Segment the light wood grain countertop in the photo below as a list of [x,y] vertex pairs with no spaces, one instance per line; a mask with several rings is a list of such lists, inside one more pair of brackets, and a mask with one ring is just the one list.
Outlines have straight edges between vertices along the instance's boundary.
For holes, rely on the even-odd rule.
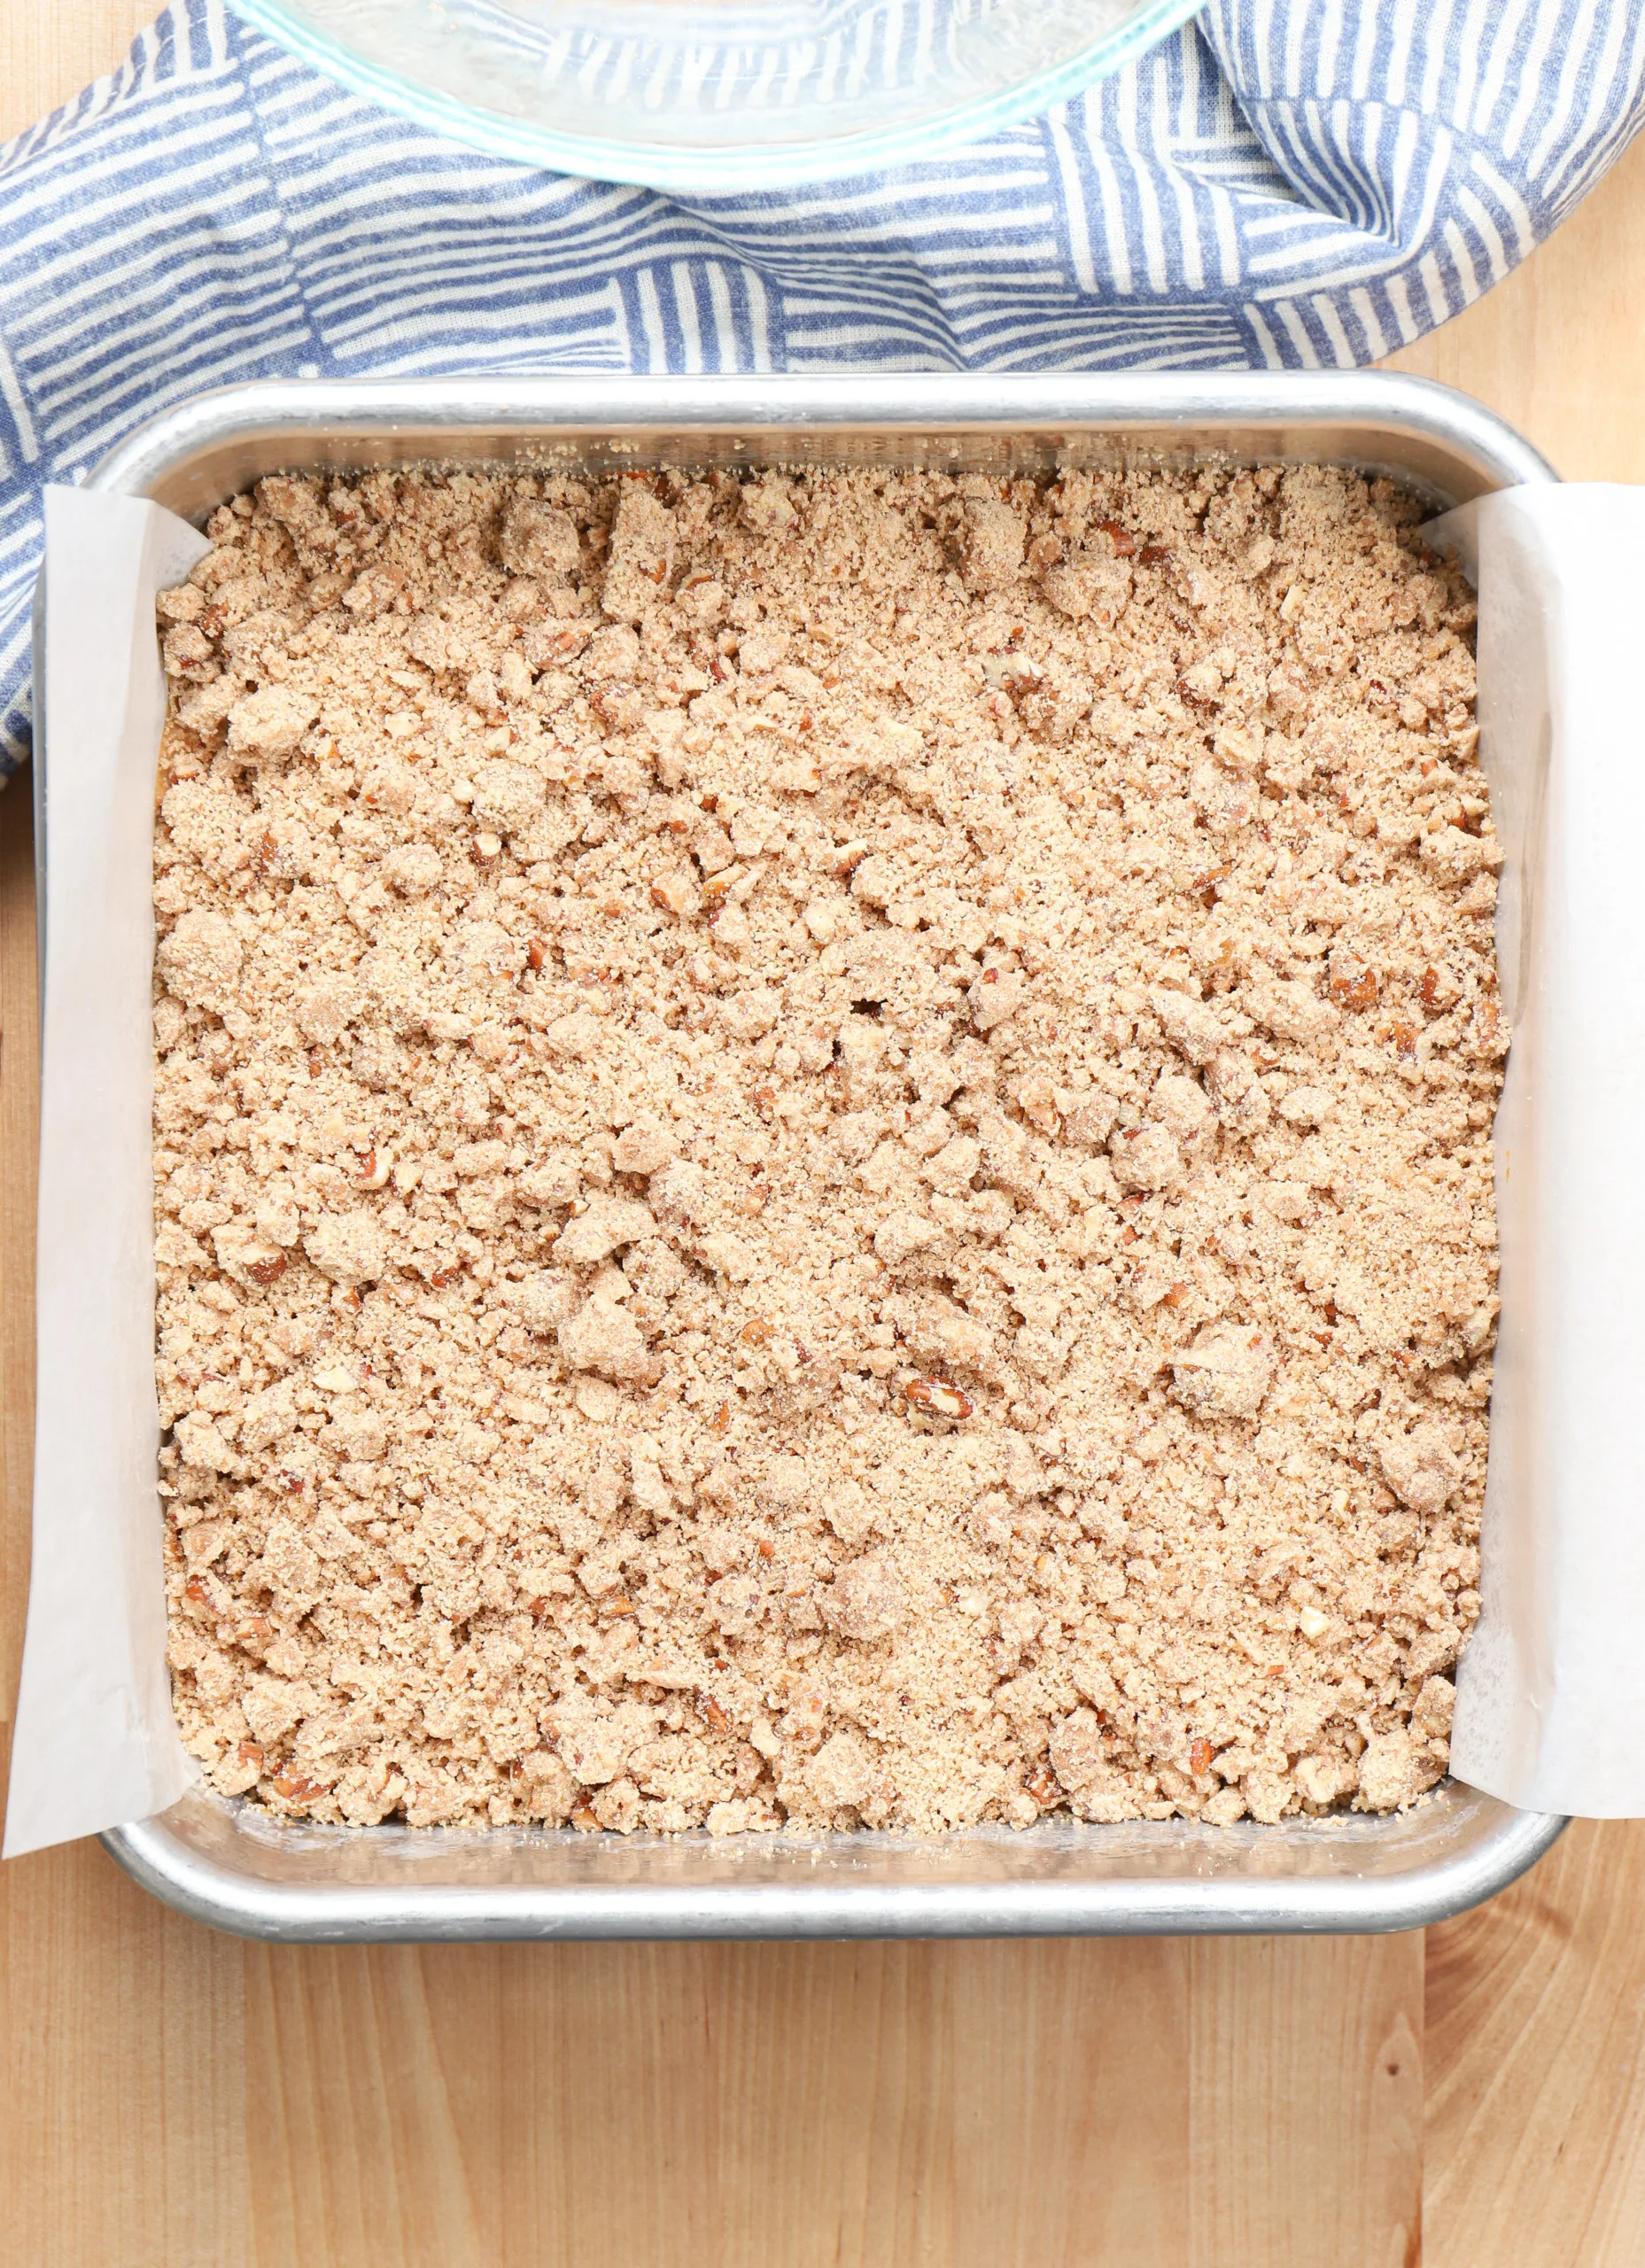
[[[147,1899],[88,1843],[0,1870],[0,2261],[5,2268],[1638,2268],[1645,2251],[1645,1824],[1576,1827],[1524,1883],[1481,1911],[1426,1933],[1388,1939],[273,1950],[210,1935]],[[1478,306],[1395,364],[1464,387],[1518,424],[1570,478],[1645,479],[1645,145],[1638,147],[1534,259]],[[11,1711],[24,1623],[29,1502],[35,994],[30,820],[26,787],[0,798],[0,1711]],[[0,135],[15,131],[118,59],[153,0],[0,0]]]

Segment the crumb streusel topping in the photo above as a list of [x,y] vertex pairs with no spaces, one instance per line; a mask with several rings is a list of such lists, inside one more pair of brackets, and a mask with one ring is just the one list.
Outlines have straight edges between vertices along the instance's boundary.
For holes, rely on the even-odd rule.
[[1337,470],[1271,469],[1018,479],[849,470],[583,480],[421,470],[337,482],[272,478],[212,517],[213,551],[160,604],[172,687],[156,847],[156,1254],[174,1695],[184,1736],[216,1787],[303,1818],[739,1829],[1201,1815],[1214,1821],[1409,1801],[1445,1768],[1453,1662],[1473,1622],[1495,1299],[1490,1129],[1505,1048],[1492,953],[1496,853],[1476,750],[1469,593],[1416,544],[1412,502]]

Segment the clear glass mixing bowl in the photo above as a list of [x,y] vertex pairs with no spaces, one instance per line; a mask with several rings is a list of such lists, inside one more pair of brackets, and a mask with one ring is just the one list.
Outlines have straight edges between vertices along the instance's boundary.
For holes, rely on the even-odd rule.
[[436,130],[486,152],[597,178],[694,193],[758,190],[893,166],[984,136],[1082,90],[1189,19],[1201,0],[231,0],[240,15],[323,73]]

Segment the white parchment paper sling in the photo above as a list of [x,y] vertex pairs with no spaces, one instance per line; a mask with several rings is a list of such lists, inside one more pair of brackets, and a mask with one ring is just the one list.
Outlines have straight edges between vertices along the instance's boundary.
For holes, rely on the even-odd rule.
[[1506,861],[1497,920],[1501,987],[1514,1035],[1495,1134],[1501,1304],[1482,1551],[1482,1618],[1460,1670],[1451,1766],[1459,1777],[1521,1807],[1601,1817],[1645,1814],[1645,718],[1635,677],[1645,654],[1645,488],[1577,485],[1507,490],[1447,517],[1431,533],[1455,543],[1478,579],[1481,746]]
[[24,1662],[12,1750],[4,1854],[10,1856],[151,1814],[177,1798],[195,1776],[177,1734],[169,1701],[157,1473],[151,1115],[151,849],[157,752],[166,699],[154,628],[154,592],[182,579],[208,546],[187,524],[151,503],[48,488],[45,669],[47,875],[36,1278],[36,1410],[32,1573]]
[[[1575,485],[1508,491],[1449,515],[1431,532],[1460,549],[1478,580],[1482,747],[1506,855],[1497,924],[1504,1006],[1516,1031],[1496,1138],[1502,1305],[1481,1579],[1483,1617],[1459,1676],[1452,1766],[1459,1777],[1522,1807],[1598,1815],[1645,1815],[1645,1493],[1639,1438],[1645,1369],[1645,714],[1631,687],[1645,635],[1645,490]],[[38,1262],[38,1379],[33,1577],[4,1847],[7,1856],[149,1815],[183,1793],[195,1772],[175,1732],[166,1675],[154,1390],[150,1014],[153,787],[164,695],[153,630],[153,593],[184,575],[206,546],[182,520],[133,501],[56,489],[47,493],[47,904]]]

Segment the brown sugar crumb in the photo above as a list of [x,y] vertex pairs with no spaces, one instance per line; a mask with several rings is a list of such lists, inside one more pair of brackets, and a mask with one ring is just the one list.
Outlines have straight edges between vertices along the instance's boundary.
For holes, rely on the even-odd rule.
[[1251,1815],[1405,1804],[1444,1771],[1453,1665],[1473,1624],[1495,1299],[1490,1130],[1505,1046],[1492,951],[1496,851],[1476,750],[1469,594],[1416,540],[1416,506],[1385,485],[1315,467],[1020,479],[862,471],[509,478],[427,469],[336,482],[272,478],[212,517],[213,551],[160,605],[172,687],[156,845],[156,1240],[173,1686],[182,1733],[215,1786],[291,1818],[731,1831]]

